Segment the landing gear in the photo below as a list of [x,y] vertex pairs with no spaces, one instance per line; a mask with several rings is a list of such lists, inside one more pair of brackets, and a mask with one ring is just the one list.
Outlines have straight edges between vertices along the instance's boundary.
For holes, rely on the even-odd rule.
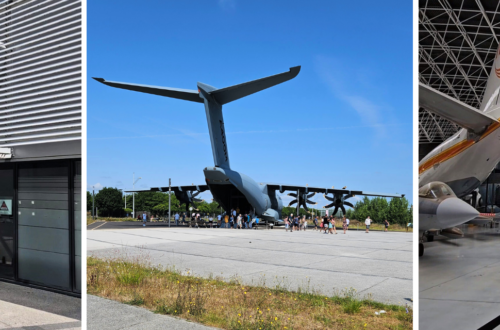
[[419,245],[419,257],[422,257],[424,254],[424,247],[423,243],[420,242]]

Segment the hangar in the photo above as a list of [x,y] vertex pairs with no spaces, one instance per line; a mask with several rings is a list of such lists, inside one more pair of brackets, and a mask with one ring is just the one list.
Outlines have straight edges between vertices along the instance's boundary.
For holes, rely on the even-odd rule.
[[[480,0],[419,0],[419,82],[435,89],[478,110],[485,92],[488,79],[499,46],[500,28],[499,2]],[[498,272],[495,267],[500,261],[498,250],[500,243],[500,234],[497,229],[474,227],[463,225],[459,228],[465,233],[464,238],[455,240],[437,239],[431,243],[426,243],[426,254],[419,261],[419,322],[421,328],[479,328],[497,320],[500,304],[498,282]],[[459,131],[461,127],[421,107],[419,111],[419,161],[438,145]],[[498,178],[500,171],[498,166],[477,192],[473,192],[466,200],[480,212],[494,211],[492,203],[497,205]]]
[[80,0],[29,1],[23,0],[0,0],[0,280],[32,286],[79,296],[81,292],[81,188],[82,54],[82,6]]

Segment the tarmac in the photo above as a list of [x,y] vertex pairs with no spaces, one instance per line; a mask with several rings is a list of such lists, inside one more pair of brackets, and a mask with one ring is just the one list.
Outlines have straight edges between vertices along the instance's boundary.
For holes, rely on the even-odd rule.
[[2,282],[0,282],[0,329],[31,330],[81,329],[81,300],[78,298],[23,286]]
[[500,295],[500,230],[461,226],[466,238],[452,239],[441,238],[429,243],[424,243],[425,249],[424,256],[419,258],[419,313],[419,325],[421,329],[478,329],[488,324],[487,329],[500,328]]
[[87,231],[87,245],[88,255],[106,258],[137,258],[165,267],[174,267],[185,274],[192,274],[206,277],[216,276],[226,280],[237,278],[247,285],[264,285],[270,287],[281,286],[293,291],[299,288],[307,290],[315,290],[323,294],[330,296],[351,288],[356,290],[360,298],[370,298],[380,302],[412,306],[412,233],[378,232],[350,231],[345,235],[340,231],[335,235],[328,235],[312,230],[290,233],[283,230],[252,230],[189,228],[175,227],[171,229],[156,225],[144,227],[140,224],[132,222],[135,226],[128,225],[121,227],[110,223],[113,229],[104,229],[109,225],[103,225],[96,229]]
[[114,301],[90,295],[88,295],[87,302],[88,307],[87,310],[88,316],[87,329],[92,330],[92,329],[99,330],[103,329],[112,330],[116,329],[145,330],[169,329],[174,330],[200,330],[217,329],[169,316],[156,314],[143,308],[127,305]]

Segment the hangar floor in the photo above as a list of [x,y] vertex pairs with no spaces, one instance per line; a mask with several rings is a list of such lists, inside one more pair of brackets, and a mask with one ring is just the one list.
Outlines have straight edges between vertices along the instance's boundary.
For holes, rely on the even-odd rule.
[[419,325],[421,329],[477,329],[492,321],[500,315],[500,230],[461,226],[466,238],[458,239],[437,239],[431,243],[425,243],[425,255],[419,259]]
[[277,284],[296,290],[298,286],[314,288],[327,295],[332,295],[337,291],[353,287],[362,298],[371,295],[373,299],[382,302],[412,305],[412,237],[412,233],[374,232],[366,234],[362,231],[349,231],[348,234],[326,235],[312,230],[290,233],[283,230],[251,230],[178,228],[142,227],[139,223],[135,229],[106,229],[88,230],[87,235],[87,246],[88,254],[102,257],[127,256],[143,256],[154,263],[165,266],[173,265],[179,270],[203,276],[221,276],[227,279],[236,275],[246,284],[260,285],[265,277],[265,285],[273,287]]

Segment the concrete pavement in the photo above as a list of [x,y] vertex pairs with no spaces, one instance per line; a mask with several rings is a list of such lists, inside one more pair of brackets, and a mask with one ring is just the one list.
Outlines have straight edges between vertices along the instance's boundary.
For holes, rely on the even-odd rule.
[[144,228],[104,230],[90,230],[87,234],[87,243],[88,255],[108,258],[121,257],[137,257],[146,258],[156,265],[170,266],[187,273],[203,276],[219,276],[227,280],[236,276],[248,285],[265,285],[271,287],[278,285],[293,290],[303,287],[313,288],[326,295],[332,295],[347,288],[355,288],[361,297],[371,297],[377,301],[411,306],[412,290],[412,233],[376,232],[369,233],[350,231],[345,235],[341,232],[337,235],[327,235],[311,230],[304,232],[286,232],[282,230],[245,230],[221,229],[167,228],[152,226]]
[[87,325],[87,329],[92,330],[92,329],[99,330],[103,329],[112,330],[118,329],[141,330],[155,330],[160,329],[183,330],[207,330],[216,328],[206,326],[194,323],[181,319],[169,316],[156,314],[143,308],[131,306],[114,301],[90,295],[88,295],[87,302],[88,320]]
[[[419,324],[421,329],[477,329],[500,316],[500,231],[496,229],[483,229],[475,227],[460,226],[466,237],[461,239],[438,239],[430,243],[425,243],[425,255],[419,259],[419,290],[420,294],[419,309]],[[500,330],[500,324],[497,325]]]
[[31,329],[43,330],[70,329],[81,329],[81,299],[46,291],[2,282],[0,282],[0,329]]

